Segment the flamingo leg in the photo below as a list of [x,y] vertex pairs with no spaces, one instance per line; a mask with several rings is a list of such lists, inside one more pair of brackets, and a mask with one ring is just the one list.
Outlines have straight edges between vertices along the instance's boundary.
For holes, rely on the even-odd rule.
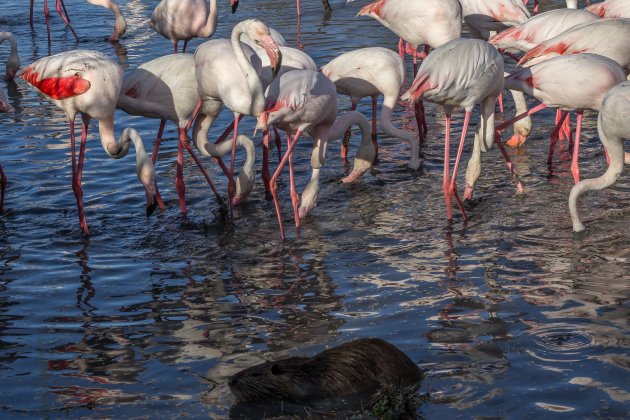
[[87,135],[87,124],[83,123],[82,128],[82,132],[78,163],[76,157],[74,127],[74,119],[70,120],[71,136],[71,148],[73,171],[73,177],[72,188],[76,198],[79,217],[80,222],[80,226],[86,236],[89,234],[89,230],[84,212],[83,203],[83,193],[81,185],[84,158]]
[[233,216],[233,208],[232,203],[235,192],[234,172],[235,158],[236,145],[238,130],[238,124],[240,120],[237,115],[234,120],[234,125],[233,142],[232,146],[230,166],[229,170],[230,174],[228,181],[228,192],[229,206],[230,218],[234,217]]
[[60,16],[66,25],[70,30],[73,34],[77,42],[79,42],[79,40],[78,36],[70,24],[70,22],[68,18],[64,14],[62,10],[60,0],[56,0],[55,6],[57,12]]
[[281,236],[283,240],[286,239],[284,232],[281,215],[279,204],[277,196],[277,180],[292,151],[298,140],[301,134],[301,130],[298,129],[295,134],[293,140],[290,142],[288,147],[274,174],[271,179],[270,186],[271,193],[273,197],[279,224]]
[[34,0],[30,0],[30,9],[29,22],[32,29],[33,27],[33,18],[34,4]]
[[542,109],[546,108],[546,104],[542,103],[532,108],[525,112],[514,117],[513,118],[503,122],[495,127],[495,135],[498,135],[500,138],[500,132],[509,126],[522,119],[529,115],[531,115],[541,110]]
[[300,17],[301,15],[301,13],[300,0],[297,0],[297,16]]
[[[161,118],[160,124],[156,138],[155,144],[152,151],[151,158],[154,165],[157,160],[158,152],[160,146],[164,128],[165,128],[166,120]],[[158,189],[157,182],[156,184],[156,198],[161,210],[164,210],[166,206],[165,205]]]
[[178,196],[180,207],[182,214],[186,214],[187,212],[185,200],[185,184],[183,178],[183,145],[181,141],[178,141],[178,148],[176,168],[176,189]]
[[[288,159],[289,167],[290,189],[290,195],[294,211],[295,222],[296,228],[296,236],[299,237],[300,222],[299,211],[298,212],[299,195],[296,190],[295,183],[295,177],[294,173],[292,151],[289,155],[289,161]],[[287,145],[289,146],[291,142],[291,138],[290,135],[287,135]]]
[[450,179],[449,192],[449,200],[450,202],[450,197],[454,196],[456,200],[458,206],[464,218],[464,223],[468,219],[461,200],[457,192],[456,185],[456,179],[458,170],[460,165],[462,153],[466,135],[469,124],[471,112],[466,112],[463,126],[462,130],[455,163],[452,175]]
[[421,144],[424,140],[425,136],[428,131],[428,128],[425,117],[425,109],[422,100],[418,100],[414,105],[414,112],[418,130],[419,139]]
[[449,155],[450,145],[450,136],[451,114],[446,114],[445,131],[444,161],[443,178],[443,191],[447,209],[447,220],[452,220],[452,211],[449,188],[450,174],[450,159]]
[[566,118],[569,112],[566,111],[562,111],[559,119],[551,134],[551,139],[547,163],[550,165],[552,163],[553,157],[554,152],[556,144],[559,138],[559,133]]
[[537,15],[539,10],[539,0],[535,0],[534,3],[534,14]]
[[570,142],[572,142],[572,132],[570,118],[570,113],[568,113],[567,117],[565,120],[560,132],[560,138],[561,140],[566,139]]
[[581,131],[582,120],[583,116],[583,111],[577,111],[576,130],[576,134],[574,143],[573,148],[573,154],[572,156],[571,171],[576,185],[580,180],[580,174],[578,162]]
[[415,78],[417,74],[418,66],[417,47],[414,47],[412,51],[413,57],[413,76],[415,80]]
[[[400,56],[403,60],[404,62],[405,57],[405,53],[404,42],[402,38],[399,38],[398,48],[398,52]],[[32,1],[34,0],[30,0],[32,5]],[[32,7],[31,10],[32,12]],[[31,24],[32,26],[32,21]]]
[[269,157],[269,141],[270,133],[268,128],[263,131],[262,154],[262,163],[261,176],[264,185],[266,197],[270,197],[270,190]]
[[178,52],[178,41],[174,41],[176,42],[173,42],[174,52],[176,55]]
[[[346,158],[347,160],[348,150],[348,146],[351,136],[351,130],[349,127],[344,134],[344,135],[341,146],[341,158],[345,160]],[[357,107],[357,103],[353,102],[351,106],[351,111],[355,111]]]
[[70,20],[65,4],[63,0],[59,0],[59,4],[60,3],[66,18],[69,23],[70,21]]
[[506,162],[508,168],[517,186],[517,192],[520,194],[524,192],[522,184],[515,170],[515,168],[500,138],[500,135],[495,131],[494,141],[500,151]]
[[183,46],[182,53],[185,53],[186,51],[188,40],[184,40]]
[[50,26],[50,12],[49,12],[47,0],[44,0],[44,13],[47,29],[48,40],[48,44],[49,54],[50,52],[51,45]]
[[378,153],[377,132],[377,97],[375,96],[376,97],[372,97],[372,142],[374,147],[375,153],[375,162],[378,157]]
[[188,140],[187,135],[185,129],[180,128],[179,139],[183,146],[188,152],[198,166],[212,190],[220,205],[223,206],[226,205],[218,192],[205,167],[198,157],[195,153],[193,149]]
[[502,113],[504,112],[503,99],[502,93],[500,93],[498,97],[498,100],[500,113]]
[[276,147],[278,152],[278,161],[280,161],[282,157],[282,151],[281,153],[282,148],[281,143],[281,138],[276,128],[274,127],[273,127],[275,138]]
[[7,183],[7,178],[1,165],[0,166],[0,212],[2,212],[3,208],[4,197]]

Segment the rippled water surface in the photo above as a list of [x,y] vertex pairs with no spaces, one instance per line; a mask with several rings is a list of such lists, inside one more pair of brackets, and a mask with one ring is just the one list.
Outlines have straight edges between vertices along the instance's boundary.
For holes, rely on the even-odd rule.
[[[484,156],[484,169],[466,227],[457,211],[453,224],[446,223],[441,181],[443,162],[443,114],[440,108],[427,104],[429,131],[418,172],[407,169],[408,145],[380,135],[380,161],[357,185],[338,182],[348,168],[339,158],[339,142],[332,143],[323,173],[318,206],[304,222],[300,238],[295,238],[287,177],[281,178],[282,207],[289,239],[281,242],[272,202],[265,200],[259,173],[250,201],[236,210],[233,223],[228,223],[199,171],[187,156],[185,173],[188,215],[181,216],[174,187],[177,131],[169,122],[157,164],[159,186],[168,208],[146,219],[143,189],[136,179],[133,156],[114,161],[103,152],[93,121],[83,177],[86,211],[91,237],[82,239],[71,184],[69,130],[63,113],[21,81],[2,84],[17,112],[0,115],[0,159],[9,180],[4,212],[0,217],[0,402],[3,417],[143,416],[150,418],[238,416],[224,378],[259,361],[295,354],[309,355],[357,337],[376,336],[394,343],[427,371],[421,389],[431,397],[417,412],[426,418],[501,416],[510,418],[553,417],[630,417],[629,285],[630,281],[630,178],[624,174],[613,188],[586,196],[579,204],[588,229],[585,235],[573,236],[566,202],[572,183],[569,152],[563,143],[550,170],[545,159],[554,112],[545,111],[534,117],[535,130],[524,148],[511,151],[527,193],[519,198],[496,149]],[[334,15],[325,19],[319,1],[304,2],[299,36],[293,0],[243,1],[236,15],[230,15],[228,2],[221,0],[217,37],[228,37],[235,22],[255,16],[282,32],[290,45],[302,47],[321,66],[343,51],[374,45],[396,48],[397,37],[372,19],[354,17],[364,2],[333,1]],[[157,1],[120,0],[129,29],[118,45],[105,42],[114,21],[109,11],[78,0],[66,0],[70,16],[81,41],[80,48],[102,50],[129,71],[142,63],[171,51],[171,44],[145,25]],[[6,3],[0,12],[0,29],[16,34],[23,66],[48,54],[42,1],[38,0],[33,31],[28,24],[28,1]],[[606,162],[597,136],[594,113],[586,113],[581,156],[583,178],[602,174]],[[128,125],[137,129],[151,151],[159,122],[116,112],[116,133]],[[79,47],[52,10],[52,53]],[[296,151],[297,188],[301,190],[309,178],[310,141],[303,139]],[[398,106],[393,123],[408,130],[416,130],[412,113]],[[224,196],[227,186],[215,162],[204,161]],[[230,121],[231,114],[225,111],[210,132],[216,137]],[[255,120],[243,119],[243,133],[252,134]],[[455,114],[454,136],[459,134],[463,115]],[[340,97],[340,111],[349,109],[349,100]],[[2,63],[9,52],[5,42],[0,51]],[[369,117],[369,100],[358,106]],[[203,41],[195,39],[189,46],[191,52]]]

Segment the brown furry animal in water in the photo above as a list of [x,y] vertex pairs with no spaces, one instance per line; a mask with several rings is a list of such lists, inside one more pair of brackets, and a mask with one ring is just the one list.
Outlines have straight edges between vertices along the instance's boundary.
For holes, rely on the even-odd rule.
[[293,357],[260,364],[236,373],[227,383],[239,402],[270,401],[282,400],[302,403],[311,400],[375,392],[385,384],[407,387],[417,385],[423,378],[422,372],[417,365],[395,346],[379,338],[363,338],[346,343],[324,351],[312,357]]

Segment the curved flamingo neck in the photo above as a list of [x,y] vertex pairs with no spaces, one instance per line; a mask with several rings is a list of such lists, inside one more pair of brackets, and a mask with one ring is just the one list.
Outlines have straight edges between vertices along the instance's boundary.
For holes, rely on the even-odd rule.
[[396,103],[396,97],[384,97],[383,104],[381,109],[380,118],[381,128],[383,132],[389,135],[403,140],[410,144],[411,148],[411,156],[409,164],[411,167],[416,168],[420,166],[419,155],[419,140],[415,137],[413,133],[394,127],[391,119],[393,108]]
[[114,1],[110,0],[87,0],[89,3],[106,8],[110,10],[114,13],[115,17],[115,23],[114,30],[113,34],[109,38],[110,41],[117,41],[126,31],[127,24],[125,19],[121,12],[119,7]]
[[216,0],[210,0],[209,5],[209,12],[207,21],[205,25],[201,29],[198,34],[198,36],[203,37],[210,37],[215,33],[217,25],[218,15],[218,8]]
[[6,79],[12,79],[15,72],[19,69],[20,61],[19,56],[17,50],[17,44],[16,40],[14,36],[11,32],[0,32],[0,45],[6,40],[8,40],[10,45],[10,53],[6,63]]
[[232,48],[236,58],[237,62],[247,81],[248,87],[252,100],[250,108],[250,114],[254,116],[260,115],[264,109],[265,98],[261,80],[251,63],[245,55],[240,40],[240,36],[246,32],[245,26],[246,28],[247,21],[243,21],[235,26],[232,32],[231,39]]

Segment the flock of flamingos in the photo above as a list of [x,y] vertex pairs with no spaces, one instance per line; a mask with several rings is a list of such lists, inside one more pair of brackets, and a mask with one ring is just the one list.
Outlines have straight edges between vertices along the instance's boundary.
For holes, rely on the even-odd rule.
[[[410,143],[409,168],[419,167],[419,147],[427,131],[422,100],[442,105],[446,114],[443,188],[448,220],[453,219],[452,202],[453,197],[465,222],[466,214],[455,183],[472,110],[479,103],[481,120],[474,135],[473,151],[466,168],[464,199],[470,199],[481,172],[481,154],[496,145],[502,153],[519,191],[523,188],[502,143],[501,132],[514,123],[514,135],[507,143],[515,147],[524,143],[531,129],[530,115],[546,106],[557,109],[556,124],[551,134],[550,163],[557,140],[573,138],[568,112],[577,113],[571,170],[576,183],[570,192],[569,205],[574,231],[585,230],[578,217],[576,202],[581,192],[608,187],[618,178],[630,157],[623,149],[623,139],[630,138],[630,25],[630,0],[606,0],[578,10],[576,1],[567,0],[567,7],[532,15],[521,0],[380,0],[363,7],[358,14],[376,19],[400,37],[398,52],[383,47],[371,47],[343,53],[320,69],[302,50],[286,47],[282,36],[259,20],[244,20],[234,26],[230,39],[212,39],[199,46],[193,55],[185,53],[187,41],[196,37],[212,37],[217,25],[217,0],[162,0],[155,8],[150,23],[157,33],[172,41],[175,53],[147,62],[125,76],[119,65],[101,52],[77,49],[39,59],[21,70],[14,35],[0,32],[0,43],[7,39],[11,45],[5,79],[19,76],[65,112],[70,128],[72,159],[72,181],[82,232],[89,234],[83,206],[81,181],[89,120],[97,119],[102,147],[115,160],[126,155],[132,142],[135,148],[137,174],[146,191],[148,216],[163,203],[156,184],[155,163],[165,123],[172,120],[179,128],[176,183],[181,211],[186,212],[182,151],[186,149],[203,172],[219,201],[223,202],[187,137],[190,129],[197,154],[216,158],[228,178],[228,205],[230,209],[247,198],[253,187],[255,148],[251,138],[237,132],[242,116],[256,116],[263,135],[262,177],[266,192],[273,197],[283,240],[284,234],[277,193],[277,179],[288,161],[291,196],[296,226],[316,206],[320,173],[329,140],[344,137],[342,153],[345,157],[350,126],[357,124],[362,132],[352,172],[342,180],[349,183],[363,176],[378,155],[376,136],[377,97],[383,95],[379,124],[382,132]],[[579,181],[578,159],[582,115],[585,109],[598,111],[598,135],[606,150],[608,168],[601,177]],[[134,128],[126,128],[118,141],[114,135],[114,111],[118,108],[130,114],[161,120],[151,157]],[[291,152],[304,131],[313,138],[312,175],[301,196],[296,192]],[[414,107],[418,133],[395,128],[391,121],[392,110],[400,98]],[[451,114],[462,107],[466,114],[453,170],[449,159]],[[216,142],[208,142],[208,131],[224,105],[234,113],[234,120]],[[495,126],[495,104],[501,107],[504,88],[511,90],[518,116]],[[117,18],[110,41],[117,41],[127,26],[118,6],[112,0],[87,0],[112,10]],[[410,88],[400,96],[405,76],[404,59],[408,53],[413,58],[415,78]],[[337,93],[351,96],[353,110],[337,117]],[[372,122],[354,109],[359,99],[372,97]],[[281,161],[271,177],[269,170],[269,147],[273,137]],[[244,148],[247,158],[235,179],[234,160],[236,147]],[[81,115],[82,129],[78,158],[75,149],[75,117]],[[519,60],[514,74],[504,73],[504,57]],[[63,0],[56,0],[56,11],[71,29]],[[523,94],[534,96],[541,104],[527,111]],[[0,111],[13,112],[5,94],[0,89]],[[282,156],[278,130],[286,132],[288,145]],[[464,23],[474,38],[461,38]],[[7,179],[1,170],[2,201]],[[230,152],[232,157],[228,168],[221,158]],[[48,26],[49,10],[45,0],[44,11]],[[329,1],[323,0],[325,12],[330,13]],[[178,41],[183,41],[183,53],[178,53]],[[239,0],[231,0],[233,13]]]

